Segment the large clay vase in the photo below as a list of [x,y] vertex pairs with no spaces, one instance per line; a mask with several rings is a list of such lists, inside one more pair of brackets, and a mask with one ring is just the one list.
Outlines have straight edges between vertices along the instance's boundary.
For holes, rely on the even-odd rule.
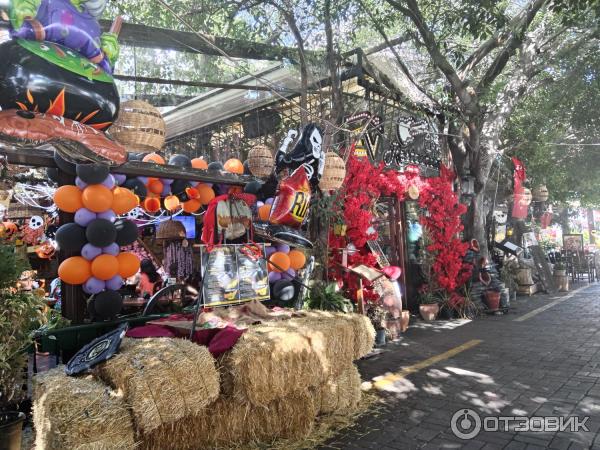
[[419,307],[421,317],[426,321],[430,321],[435,320],[436,317],[439,312],[439,306],[436,302],[432,304],[421,304]]
[[21,450],[21,439],[23,423],[25,419],[25,414],[21,412],[0,412],[0,449],[5,450]]
[[498,310],[500,305],[500,301],[501,293],[498,291],[489,290],[485,292],[485,298],[486,306],[491,310]]

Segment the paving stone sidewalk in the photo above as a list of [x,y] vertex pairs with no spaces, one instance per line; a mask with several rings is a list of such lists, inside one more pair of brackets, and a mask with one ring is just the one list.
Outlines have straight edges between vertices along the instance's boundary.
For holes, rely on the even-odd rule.
[[[369,380],[410,366],[473,340],[483,341],[477,345],[389,384],[382,394],[384,402],[374,413],[363,416],[357,424],[330,441],[322,449],[410,449],[414,448],[519,449],[567,449],[600,448],[600,284],[582,284],[575,294],[542,295],[519,297],[510,314],[499,316],[485,316],[473,321],[443,321],[431,323],[417,323],[406,332],[400,342],[389,346],[380,355],[358,362],[364,380]],[[513,431],[481,432],[471,440],[461,440],[452,433],[451,417],[461,409],[471,409],[481,416],[568,416],[589,417],[585,424],[590,431],[522,432]],[[526,316],[529,312],[545,306],[549,307],[539,313]]]

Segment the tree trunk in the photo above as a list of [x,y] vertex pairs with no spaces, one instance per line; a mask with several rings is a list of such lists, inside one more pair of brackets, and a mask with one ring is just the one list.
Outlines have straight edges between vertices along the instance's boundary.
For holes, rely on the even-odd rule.
[[589,208],[587,210],[588,225],[589,237],[590,244],[593,245],[595,244],[595,238],[594,234],[595,230],[595,225],[594,220],[593,209]]

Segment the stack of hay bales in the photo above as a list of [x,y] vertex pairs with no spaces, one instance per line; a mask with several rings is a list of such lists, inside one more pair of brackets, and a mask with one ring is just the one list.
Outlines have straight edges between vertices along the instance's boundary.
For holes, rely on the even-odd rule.
[[[367,354],[373,346],[375,332],[367,317],[354,314],[311,312],[290,320],[270,323],[250,327],[231,350],[216,363],[206,348],[181,339],[161,338],[124,340],[119,354],[95,368],[95,376],[120,393],[120,423],[115,423],[109,407],[101,416],[114,432],[128,435],[115,448],[127,449],[135,441],[139,449],[155,450],[208,448],[246,445],[250,443],[270,443],[277,439],[302,439],[310,433],[319,415],[350,414],[356,410],[361,397],[359,373],[353,361]],[[58,408],[65,417],[72,413],[71,405],[54,400],[53,410],[39,411],[35,418],[35,425],[38,436],[49,436],[47,423]],[[110,392],[109,388],[97,381],[85,378],[69,378],[62,374],[61,379],[68,380],[57,385],[57,392],[92,383],[96,390]],[[48,442],[37,449],[78,448],[77,445],[57,445]],[[43,405],[45,393],[41,391],[36,394],[36,404]],[[66,422],[64,430],[68,435],[72,428]],[[106,430],[107,439],[112,435]]]
[[40,450],[47,449],[100,450],[126,450],[135,448],[134,431],[130,414],[123,397],[89,376],[81,378],[68,377],[64,372],[64,367],[58,367],[35,377],[33,389],[33,419],[36,431],[35,449]]
[[219,398],[219,375],[216,369],[214,360],[207,348],[182,339],[161,338],[143,339],[129,339],[125,338],[119,354],[97,367],[96,371],[99,378],[124,394],[125,400],[130,407],[138,437],[144,443],[158,442],[166,438],[172,442],[178,438],[172,434],[173,428],[179,421],[204,414],[207,407]]

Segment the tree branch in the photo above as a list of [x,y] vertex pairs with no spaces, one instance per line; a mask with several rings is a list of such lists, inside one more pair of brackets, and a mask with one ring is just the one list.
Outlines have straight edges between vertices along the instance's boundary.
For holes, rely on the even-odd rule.
[[337,124],[341,122],[344,115],[344,106],[341,89],[341,83],[338,68],[338,56],[334,49],[332,24],[331,23],[331,0],[325,0],[324,5],[324,20],[326,39],[326,44],[327,58],[331,80],[332,101],[333,101],[332,121]]

